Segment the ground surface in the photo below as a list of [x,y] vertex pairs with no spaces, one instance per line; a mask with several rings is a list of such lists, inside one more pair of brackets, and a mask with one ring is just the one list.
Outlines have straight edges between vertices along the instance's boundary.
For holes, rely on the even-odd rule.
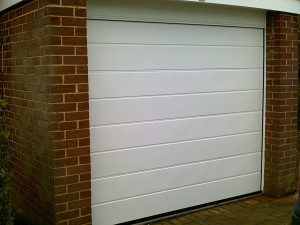
[[218,206],[181,215],[162,220],[144,224],[145,225],[215,225],[289,225],[294,202],[295,202],[297,197],[296,194],[288,197],[275,199],[261,196],[257,196],[239,201]]

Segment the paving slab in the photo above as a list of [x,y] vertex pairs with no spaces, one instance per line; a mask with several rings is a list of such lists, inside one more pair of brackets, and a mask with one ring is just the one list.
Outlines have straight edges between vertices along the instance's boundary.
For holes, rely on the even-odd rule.
[[289,225],[294,204],[297,199],[297,195],[292,195],[281,198],[272,198],[261,195],[257,195],[252,197],[214,206],[207,208],[172,216],[167,218],[159,219],[152,222],[145,223],[142,225]]

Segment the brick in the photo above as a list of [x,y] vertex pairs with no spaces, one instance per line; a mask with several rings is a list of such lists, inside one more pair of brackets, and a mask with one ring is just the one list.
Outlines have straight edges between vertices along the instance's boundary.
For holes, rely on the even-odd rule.
[[67,187],[68,193],[71,193],[76,192],[78,194],[79,191],[86,190],[90,190],[91,183],[89,181],[87,182],[82,182],[74,184],[68,185]]
[[74,75],[75,73],[75,67],[73,66],[52,66],[51,69],[51,74],[54,75],[58,75],[56,74],[61,75],[61,74],[68,75]]
[[78,66],[77,64],[76,69],[76,73],[79,74],[88,74],[88,67],[85,65],[80,65]]
[[86,27],[86,20],[85,18],[81,18],[67,17],[63,17],[62,20],[62,26],[67,26],[82,27]]
[[68,225],[68,221],[61,221],[56,224],[58,225]]
[[[265,130],[266,142],[265,146],[266,150],[265,155],[265,184],[264,193],[273,196],[280,196],[288,194],[295,190],[295,184],[296,164],[291,157],[285,157],[285,153],[294,155],[296,151],[296,138],[292,138],[292,133],[296,133],[297,129],[297,124],[296,113],[298,100],[298,96],[293,94],[298,92],[298,82],[297,78],[298,68],[296,68],[298,55],[294,59],[294,42],[298,40],[298,36],[290,28],[299,26],[292,20],[296,22],[295,15],[276,12],[268,12],[267,17],[267,40],[272,36],[272,41],[267,41],[267,66],[266,111],[266,121]],[[271,29],[274,25],[275,29]],[[271,50],[273,54],[269,54]],[[273,33],[275,30],[275,36]]]
[[83,165],[73,166],[67,168],[67,175],[80,174],[85,173],[89,171],[90,171],[90,166],[88,163],[87,165]]
[[76,91],[76,87],[73,85],[63,85],[59,84],[61,85],[53,85],[49,87],[51,93],[56,93],[54,94],[63,93],[74,93]]
[[[89,128],[89,120],[82,120],[84,121],[79,121],[79,129]],[[82,141],[81,139],[80,141]]]
[[61,37],[66,36],[74,36],[75,32],[75,29],[72,27],[50,27],[52,28],[48,28],[48,32],[46,32],[50,35],[63,36]]
[[65,133],[63,132],[52,132],[51,135],[52,139],[59,140],[66,138],[65,137]]
[[68,209],[71,210],[75,209],[84,208],[90,206],[91,202],[90,198],[86,198],[88,199],[84,199],[68,203]]
[[80,174],[79,178],[80,176],[80,182],[86,181],[90,181],[91,179],[91,174],[89,173],[85,173],[87,174]]
[[60,140],[53,142],[53,148],[57,150],[62,149],[66,149],[78,147],[78,140],[74,139],[76,140]]
[[55,206],[55,210],[58,212],[63,212],[67,211],[67,204],[58,204]]
[[77,26],[75,29],[75,35],[77,36],[81,36],[85,37],[87,35],[87,31],[86,28],[82,27],[78,28]]
[[79,214],[79,210],[71,210],[73,211],[68,211],[60,213],[57,214],[57,221],[61,221],[66,220],[73,218],[79,217],[80,213]]
[[87,208],[81,208],[80,213],[81,216],[88,215],[92,214],[91,213],[91,208],[89,207],[85,207]]
[[63,185],[75,183],[79,182],[79,177],[77,175],[74,175],[70,176],[60,177],[54,178],[54,185]]
[[91,220],[91,216],[89,215],[87,216],[85,216],[70,220],[69,221],[69,225],[80,225],[84,224],[89,225],[89,224]]
[[72,130],[77,129],[77,122],[61,122],[63,123],[59,123],[59,130]]
[[[80,179],[79,174],[75,174],[76,169],[70,171],[76,176],[67,176],[67,167],[71,167],[79,164],[80,157],[89,154],[89,146],[84,146],[86,150],[83,155],[79,154],[75,157],[67,157],[66,149],[78,148],[79,139],[66,139],[65,131],[77,130],[79,125],[76,120],[71,123],[65,122],[65,111],[79,112],[76,104],[84,102],[83,95],[79,94],[80,102],[75,101],[75,96],[72,96],[73,101],[69,103],[63,101],[66,93],[77,93],[77,83],[87,84],[87,74],[82,74],[76,79],[72,78],[75,85],[63,84],[65,75],[77,76],[77,66],[85,66],[77,64],[63,67],[63,57],[74,55],[83,56],[86,48],[85,26],[77,27],[63,27],[62,22],[62,17],[72,17],[71,22],[80,21],[85,25],[85,2],[81,2],[81,7],[70,4],[66,7],[62,6],[60,0],[32,0],[23,2],[1,13],[2,18],[5,29],[2,33],[4,42],[3,53],[4,59],[0,58],[4,65],[5,99],[8,103],[7,114],[9,123],[8,128],[12,132],[11,147],[13,152],[14,172],[13,181],[14,187],[13,194],[22,200],[20,208],[28,218],[39,224],[65,224],[57,222],[57,218],[69,219],[80,218],[80,208],[74,215],[70,212],[64,216],[59,213],[67,211],[67,204],[59,204],[54,201],[55,197],[67,194],[67,185]],[[69,37],[63,41],[72,41],[73,46],[62,46],[63,37]],[[74,202],[75,198],[70,198],[65,200]],[[78,193],[87,189],[78,189]],[[55,187],[55,183],[61,186]],[[19,160],[26,158],[30,160]],[[84,209],[91,207],[87,205]],[[76,199],[79,200],[79,193]],[[89,169],[86,173],[90,173]]]
[[78,17],[84,17],[85,18],[87,14],[86,13],[86,9],[78,8],[79,9],[75,9],[75,15]]
[[70,158],[68,158],[58,159],[54,160],[54,165],[56,168],[70,166],[74,165],[78,165],[78,158],[74,157],[72,157],[74,155],[68,154],[69,149],[68,151],[67,149],[67,157],[71,157]]
[[88,155],[89,153],[89,146],[85,146],[83,147],[75,148],[71,149],[67,149],[66,151],[67,157],[75,157],[84,155]]
[[[55,168],[54,171],[54,175],[55,177],[66,176],[67,175],[66,170],[65,168]],[[61,155],[61,158],[65,157],[65,153],[62,157]],[[60,157],[55,157],[58,158]]]
[[87,111],[85,112],[80,112],[66,113],[65,116],[65,121],[83,120],[85,120],[89,119],[89,112]]
[[66,203],[72,201],[79,200],[79,193],[77,192],[75,193],[70,193],[61,195],[57,195],[55,198],[55,200],[57,204]]
[[76,51],[75,49],[76,55],[87,55],[87,48],[85,47],[76,47]]
[[86,138],[82,139],[79,139],[79,146],[89,146],[90,144],[90,138]]
[[56,112],[58,111],[61,112],[65,112],[76,111],[76,107],[77,107],[75,103],[62,103],[58,104],[53,104],[49,105],[49,112],[50,110]]
[[54,17],[50,16],[48,17],[47,17],[49,24],[55,26],[60,26],[61,24],[61,18],[59,17]]
[[[46,54],[53,55],[73,55],[75,54],[75,50],[74,47],[62,46],[47,46],[45,52]],[[75,55],[74,57],[76,57]]]
[[78,111],[88,111],[89,109],[89,104],[86,102],[80,102],[82,103],[78,103]]
[[[85,46],[87,45],[87,41],[85,37],[63,37],[62,40],[62,44],[65,45],[80,46]],[[86,49],[85,47],[84,49]]]
[[79,94],[66,94],[65,97],[65,101],[68,102],[88,102],[89,100],[89,98],[88,93],[81,93]]
[[58,64],[62,64],[62,57],[58,56],[44,56],[46,57],[41,57],[41,65],[49,65]]
[[87,63],[87,57],[85,56],[65,56],[63,59],[63,63],[66,65],[86,65]]
[[91,196],[91,192],[90,188],[87,188],[87,190],[84,190],[80,192],[80,199],[85,199],[90,197]]
[[48,7],[46,11],[45,10],[45,15],[62,16],[73,16],[74,9],[72,8],[58,7],[54,7],[54,6],[52,7]]
[[[266,224],[279,225],[288,223],[290,219],[289,211],[293,206],[293,202],[297,199],[296,195],[284,198],[271,198],[264,196],[258,195],[258,196],[227,204],[202,210],[195,211],[185,214],[155,221],[153,224],[157,225],[164,224],[222,224],[220,223],[229,224],[250,224],[261,223]],[[278,217],[278,211],[282,211],[283,213]],[[267,217],[264,215],[266,214],[270,215]],[[266,213],[259,213],[263,211]],[[148,223],[141,223],[145,225]]]
[[68,76],[64,76],[64,83],[67,84],[75,84],[82,83],[84,84],[88,82],[88,77],[85,75],[66,75]]
[[89,137],[89,129],[81,129],[83,130],[78,130],[66,131],[66,138],[69,139],[80,138],[84,138]]
[[62,38],[58,36],[45,36],[47,37],[42,37],[41,40],[42,44],[45,45],[61,45],[62,43]]
[[72,6],[83,7],[86,5],[86,0],[62,0],[62,5],[68,6]]

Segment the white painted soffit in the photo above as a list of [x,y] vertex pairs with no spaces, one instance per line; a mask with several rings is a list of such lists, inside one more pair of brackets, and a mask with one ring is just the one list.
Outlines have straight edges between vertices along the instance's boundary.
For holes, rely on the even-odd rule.
[[[300,0],[178,0],[181,1],[200,2],[205,3],[218,4],[225,5],[238,6],[252,8],[279,11],[291,13],[300,14]],[[0,0],[0,11],[4,10],[24,0]]]
[[182,1],[203,2],[215,4],[227,5],[232,6],[238,6],[252,8],[267,10],[278,11],[292,13],[296,14],[300,14],[300,0],[182,0]]
[[0,11],[4,10],[24,0],[0,0]]

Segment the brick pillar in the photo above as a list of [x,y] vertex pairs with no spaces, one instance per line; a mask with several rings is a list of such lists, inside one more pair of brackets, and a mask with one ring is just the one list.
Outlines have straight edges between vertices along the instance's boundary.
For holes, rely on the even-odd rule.
[[298,16],[294,15],[276,12],[267,12],[267,48],[266,99],[266,122],[265,129],[266,133],[265,154],[265,178],[264,193],[273,196],[281,196],[295,192],[297,183],[296,179],[298,171],[296,166],[297,132],[297,115],[298,93]]
[[53,20],[54,26],[51,26],[46,32],[49,36],[51,44],[46,49],[46,54],[51,55],[50,61],[51,65],[50,75],[52,83],[49,87],[52,102],[49,106],[52,118],[52,130],[51,130],[54,146],[54,186],[55,190],[56,218],[57,224],[61,225],[68,224],[91,224],[91,201],[90,146],[89,113],[88,77],[87,54],[86,21],[86,0],[62,0],[60,4],[53,5],[48,7],[47,14]]
[[24,218],[28,220],[34,221],[38,224],[54,224],[55,221],[53,184],[53,154],[51,145],[51,134],[49,129],[50,121],[49,115],[47,111],[48,98],[49,94],[46,91],[47,82],[46,79],[46,71],[50,68],[41,61],[45,59],[44,50],[45,46],[42,43],[43,37],[39,35],[40,31],[46,28],[46,21],[43,17],[45,9],[38,1],[33,1],[27,4],[17,7],[11,8],[1,14],[3,23],[3,58],[5,79],[4,92],[4,96],[7,103],[7,110],[6,114],[10,133],[10,144],[12,151],[12,165],[13,175],[12,184],[14,201],[17,208]]
[[13,178],[13,191],[23,215],[40,225],[84,225],[91,224],[90,158],[89,135],[89,111],[86,24],[86,0],[33,0],[23,2],[1,13],[4,25],[3,33],[4,43],[5,98],[8,103],[7,114],[11,138]]

